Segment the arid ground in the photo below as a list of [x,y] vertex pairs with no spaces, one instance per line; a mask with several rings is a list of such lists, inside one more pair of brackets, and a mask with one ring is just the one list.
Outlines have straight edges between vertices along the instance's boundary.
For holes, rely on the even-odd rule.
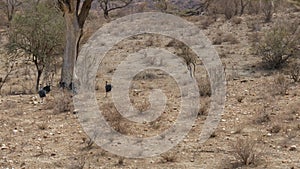
[[[92,139],[87,136],[78,120],[78,111],[72,106],[72,94],[66,90],[58,88],[60,70],[56,74],[52,90],[47,96],[43,104],[39,102],[39,98],[34,89],[35,81],[35,70],[34,65],[20,62],[9,77],[1,91],[0,100],[0,168],[63,168],[74,169],[103,168],[107,169],[116,168],[183,169],[214,168],[219,169],[246,168],[295,169],[300,168],[300,83],[292,80],[290,76],[290,63],[281,69],[270,70],[264,69],[261,64],[262,58],[256,55],[252,47],[254,42],[267,30],[273,27],[280,21],[299,21],[300,11],[286,5],[274,14],[271,22],[264,22],[263,15],[245,15],[227,20],[223,15],[219,15],[215,18],[208,16],[189,16],[184,18],[199,27],[211,41],[220,56],[226,75],[226,97],[225,108],[218,127],[207,141],[203,145],[198,142],[199,135],[207,116],[210,104],[210,85],[207,78],[205,68],[200,59],[195,60],[196,65],[195,78],[198,82],[201,96],[200,101],[201,106],[195,124],[186,137],[176,146],[169,151],[158,156],[142,159],[133,159],[121,157],[104,150],[95,144]],[[113,74],[119,63],[132,53],[148,47],[162,47],[180,56],[180,43],[170,44],[174,42],[169,38],[150,34],[146,34],[127,39],[117,44],[107,53],[98,70],[95,90],[99,106],[111,126],[117,131],[123,134],[142,138],[157,135],[171,126],[177,118],[180,105],[180,92],[175,80],[164,72],[156,70],[149,70],[138,73],[132,81],[132,87],[129,92],[132,105],[141,111],[145,111],[149,107],[148,96],[151,89],[159,88],[164,92],[167,98],[166,108],[159,118],[152,122],[140,124],[134,123],[124,118],[117,112],[110,94],[105,98],[105,81],[111,82]],[[104,23],[91,22],[96,18],[91,17],[86,26],[85,33],[89,36]],[[6,71],[4,62],[0,61],[0,77],[4,76]],[[6,27],[1,28],[1,43],[5,43]],[[85,42],[89,37],[84,37]],[[246,160],[241,158],[246,156]]]

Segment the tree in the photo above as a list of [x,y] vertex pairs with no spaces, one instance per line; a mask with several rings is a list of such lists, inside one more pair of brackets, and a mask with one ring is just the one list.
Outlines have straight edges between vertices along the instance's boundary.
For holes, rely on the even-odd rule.
[[18,1],[18,0],[2,0],[1,3],[1,5],[2,3],[5,10],[6,15],[9,22],[11,22],[11,20],[12,20],[15,13],[16,7],[20,6],[23,3]]
[[12,21],[12,28],[9,34],[9,42],[6,46],[9,52],[21,55],[26,57],[26,59],[33,62],[36,68],[37,72],[36,86],[36,90],[38,90],[41,76],[45,67],[51,66],[56,57],[62,53],[63,39],[63,28],[64,30],[63,18],[58,16],[58,11],[53,7],[41,3],[37,5],[21,14],[15,15]]
[[104,16],[107,20],[109,17],[109,13],[110,11],[118,9],[123,8],[129,5],[133,0],[98,0],[99,3],[102,10],[103,10]]
[[[61,76],[61,81],[62,87],[68,87],[72,84],[74,72],[74,67],[78,56],[79,48],[80,43],[83,32],[84,25],[90,11],[93,0],[58,0],[56,1],[58,4],[60,9],[62,10],[65,22],[66,28],[66,41],[63,59],[62,71]],[[119,0],[119,3],[114,3],[118,0],[106,0],[103,5],[104,9],[104,13],[108,16],[108,12],[113,10],[122,8],[128,5],[132,0]]]
[[4,66],[5,70],[3,78],[1,76],[0,79],[0,93],[1,95],[1,90],[4,85],[8,79],[11,74],[12,74],[15,69],[16,64],[18,59],[18,55],[16,54],[8,54],[5,52],[1,51],[0,54],[3,54],[4,56],[1,61],[3,61],[5,63]]
[[60,83],[66,85],[62,87],[68,86],[72,83],[75,63],[78,55],[80,41],[83,34],[83,30],[84,24],[89,13],[93,0],[84,0],[81,6],[81,1],[79,0],[57,0],[59,7],[63,13],[65,23],[66,27],[66,42],[64,52],[63,60],[61,77],[61,81]]

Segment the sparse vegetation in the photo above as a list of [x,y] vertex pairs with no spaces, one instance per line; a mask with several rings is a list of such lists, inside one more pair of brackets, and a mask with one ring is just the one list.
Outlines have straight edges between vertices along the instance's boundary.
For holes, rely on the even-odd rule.
[[[259,0],[217,0],[183,1],[175,0],[167,1],[167,8],[158,9],[152,1],[134,1],[127,7],[109,13],[110,19],[105,21],[96,0],[94,0],[89,10],[89,0],[82,0],[75,15],[78,0],[70,1],[59,0],[62,8],[74,1],[73,7],[63,9],[65,20],[72,18],[79,30],[70,32],[83,31],[78,50],[98,28],[122,16],[139,12],[160,10],[170,14],[178,15],[200,28],[204,28],[203,33],[214,43],[226,73],[226,101],[220,122],[215,118],[216,106],[220,105],[218,99],[214,100],[211,89],[207,69],[214,61],[204,64],[184,42],[163,35],[153,34],[140,34],[124,39],[109,50],[101,62],[95,81],[95,97],[100,111],[95,118],[104,118],[107,123],[101,124],[110,126],[112,130],[127,138],[137,138],[132,147],[128,145],[128,151],[135,149],[135,145],[141,145],[152,150],[155,144],[145,144],[144,140],[153,137],[159,141],[176,143],[177,131],[172,127],[176,124],[186,126],[176,119],[182,115],[185,120],[191,118],[190,114],[185,115],[181,108],[186,105],[181,98],[190,95],[190,91],[180,89],[179,84],[187,87],[187,83],[180,83],[166,72],[158,70],[142,70],[135,75],[128,91],[130,104],[138,111],[132,116],[149,115],[147,110],[159,108],[149,103],[152,89],[160,89],[166,97],[166,104],[152,121],[144,120],[137,122],[127,119],[117,108],[114,101],[116,97],[123,98],[117,93],[112,93],[105,97],[105,80],[115,85],[112,79],[119,66],[128,56],[145,48],[163,48],[180,57],[182,64],[192,71],[185,71],[187,78],[193,72],[193,76],[198,82],[201,98],[192,105],[197,105],[200,109],[190,111],[194,115],[198,114],[188,134],[175,146],[170,150],[154,157],[144,158],[125,158],[107,150],[107,145],[117,150],[124,144],[116,138],[108,137],[111,130],[100,131],[88,137],[83,127],[100,127],[96,126],[88,126],[91,116],[81,119],[83,111],[80,107],[73,110],[72,100],[75,95],[70,94],[68,90],[59,88],[58,84],[61,79],[61,64],[66,57],[56,56],[53,65],[44,69],[41,81],[52,81],[53,87],[43,104],[39,103],[38,95],[34,91],[37,73],[34,63],[26,57],[20,56],[11,62],[4,60],[13,55],[7,55],[4,47],[8,41],[8,35],[15,26],[7,27],[8,21],[0,1],[0,35],[0,50],[5,50],[0,57],[0,84],[5,81],[0,98],[0,168],[92,168],[153,168],[172,168],[176,169],[187,168],[276,168],[297,167],[299,159],[299,147],[298,143],[300,130],[299,81],[299,44],[296,33],[292,36],[293,25],[277,22],[284,21],[297,24],[299,10],[284,1],[273,0],[275,9],[270,22],[264,22],[265,15]],[[295,51],[278,49],[275,53],[284,53],[283,58],[290,53],[295,53],[278,67],[268,66],[264,63],[261,70],[262,54],[258,56],[257,48],[251,47],[265,42],[265,36],[274,29],[278,29],[278,25],[282,26],[291,39],[282,39],[278,46],[290,40],[294,41]],[[204,144],[199,144],[199,134],[206,130],[206,122],[218,122],[217,126]],[[150,66],[157,65],[163,67],[169,64],[167,59],[148,55],[145,63]],[[16,9],[16,17],[29,9],[29,0]],[[33,2],[52,4],[59,1],[46,0]],[[227,20],[224,11],[225,3],[230,4],[226,12],[231,19]],[[144,155],[146,151],[138,151],[137,156]],[[16,61],[12,71],[8,70],[14,62]],[[84,22],[87,11],[91,14]],[[107,43],[101,43],[98,47],[104,47]],[[210,54],[203,50],[200,55]],[[268,154],[276,151],[276,156]],[[191,40],[187,35],[184,40]],[[122,30],[127,31],[125,25]],[[81,126],[81,122],[88,122]],[[169,133],[175,134],[171,138]],[[66,47],[62,43],[61,48]]]

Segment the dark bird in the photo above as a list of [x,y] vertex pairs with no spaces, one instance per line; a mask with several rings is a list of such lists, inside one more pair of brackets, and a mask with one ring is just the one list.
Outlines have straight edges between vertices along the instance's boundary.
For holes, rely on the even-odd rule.
[[43,102],[44,97],[46,97],[46,91],[43,89],[42,89],[38,91],[39,96],[41,99],[41,103],[43,103]]
[[46,94],[50,92],[51,90],[51,88],[49,84],[48,85],[44,87],[43,88],[40,84],[41,88],[38,92],[39,96],[41,99],[41,103],[43,103],[43,101],[46,96]]
[[107,97],[107,93],[111,91],[112,89],[112,85],[110,84],[108,84],[107,80],[106,83],[105,87],[106,95],[105,97]]
[[43,87],[43,89],[46,93],[46,94],[50,92],[51,90],[50,84],[46,85],[48,86]]

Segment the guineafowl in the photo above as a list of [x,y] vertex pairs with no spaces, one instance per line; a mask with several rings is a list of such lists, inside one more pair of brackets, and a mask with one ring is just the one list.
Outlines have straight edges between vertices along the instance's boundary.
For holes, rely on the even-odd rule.
[[45,88],[41,88],[38,92],[39,96],[41,99],[41,103],[43,103],[44,96],[45,98],[46,96],[46,92],[47,94],[46,90],[43,89]]
[[48,86],[43,87],[43,90],[47,91],[46,92],[46,94],[50,92],[51,90],[50,84],[46,85]]
[[107,97],[107,93],[111,91],[112,89],[112,85],[110,84],[108,84],[107,80],[106,83],[105,87],[106,95],[105,97]]

